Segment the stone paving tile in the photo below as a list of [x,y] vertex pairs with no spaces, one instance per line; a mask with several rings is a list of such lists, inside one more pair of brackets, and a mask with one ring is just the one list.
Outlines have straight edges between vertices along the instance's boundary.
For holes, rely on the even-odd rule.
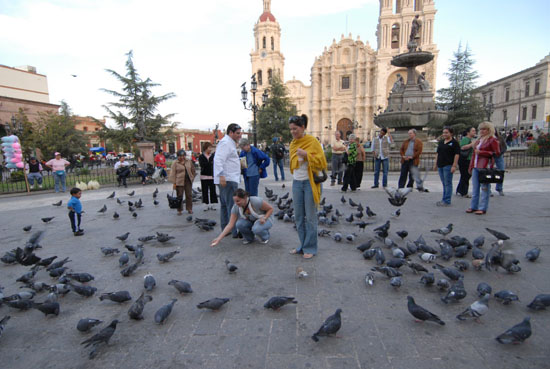
[[327,363],[329,368],[332,369],[351,369],[355,368],[360,369],[360,366],[357,360],[357,358],[353,357],[327,357]]
[[278,319],[272,320],[272,324],[270,332],[269,344],[268,348],[269,354],[296,354],[297,350],[296,323],[297,324],[295,320]]
[[283,368],[290,369],[328,369],[327,363],[324,357],[320,356],[314,356],[304,355],[301,353],[298,355],[268,355],[266,362],[266,369],[279,369]]

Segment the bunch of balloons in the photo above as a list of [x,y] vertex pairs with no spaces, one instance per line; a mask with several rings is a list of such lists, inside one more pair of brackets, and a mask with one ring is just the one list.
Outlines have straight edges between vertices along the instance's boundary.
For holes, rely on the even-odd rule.
[[21,146],[19,142],[19,138],[14,135],[9,136],[5,136],[1,138],[2,143],[1,144],[3,153],[6,163],[6,167],[10,169],[20,168],[20,169],[24,168],[23,156]]

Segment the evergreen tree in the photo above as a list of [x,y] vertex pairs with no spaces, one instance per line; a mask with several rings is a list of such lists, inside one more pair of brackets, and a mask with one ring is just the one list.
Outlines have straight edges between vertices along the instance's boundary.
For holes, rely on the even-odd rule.
[[475,97],[476,81],[479,77],[478,73],[474,68],[475,61],[468,46],[464,50],[460,43],[458,49],[454,54],[449,70],[445,74],[449,80],[449,87],[441,89],[437,91],[436,104],[438,108],[449,113],[447,121],[441,125],[437,126],[433,124],[429,124],[430,132],[436,135],[440,134],[443,125],[453,127],[456,134],[460,133],[469,127],[476,126],[484,120],[485,114],[482,103]]
[[169,138],[175,125],[168,121],[175,115],[171,114],[163,116],[157,113],[159,104],[175,96],[174,92],[159,96],[153,95],[152,88],[161,84],[152,82],[150,78],[142,79],[133,63],[133,52],[129,50],[127,54],[126,69],[126,74],[122,75],[111,69],[105,70],[122,83],[122,91],[101,89],[119,100],[103,106],[117,125],[117,129],[113,129],[103,126],[100,136],[106,140],[110,140],[116,145],[121,145],[125,150],[130,148],[135,141],[147,140],[154,142],[158,145],[165,139]]
[[289,116],[296,115],[296,106],[294,106],[288,96],[288,92],[278,76],[274,76],[271,81],[271,85],[268,92],[269,96],[268,100],[264,107],[260,110],[257,117],[258,121],[257,131],[258,137],[258,141],[264,141],[271,146],[273,137],[282,137],[283,142],[290,142],[291,136],[288,125]]

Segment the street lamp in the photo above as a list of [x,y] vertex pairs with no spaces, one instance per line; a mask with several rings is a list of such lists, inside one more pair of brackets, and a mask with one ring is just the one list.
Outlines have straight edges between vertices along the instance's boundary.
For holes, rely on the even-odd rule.
[[[252,98],[252,102],[247,106],[248,101],[247,97],[246,82],[242,84],[241,99],[244,109],[249,110],[253,112],[253,126],[254,146],[257,147],[257,120],[256,116],[261,106],[258,104],[256,104],[256,100],[255,96],[257,91],[257,87],[256,74],[253,74],[251,78],[251,91],[253,96]],[[262,106],[266,104],[268,99],[267,88],[262,95]]]
[[487,115],[487,119],[490,123],[491,119],[491,116],[494,111],[494,107],[493,103],[490,102],[485,105],[485,111]]

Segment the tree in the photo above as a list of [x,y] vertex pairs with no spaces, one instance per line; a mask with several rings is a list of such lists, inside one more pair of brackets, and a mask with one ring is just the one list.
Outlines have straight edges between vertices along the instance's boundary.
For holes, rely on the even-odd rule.
[[160,144],[163,140],[172,135],[172,129],[176,126],[168,121],[175,115],[171,114],[163,116],[157,113],[159,104],[175,96],[174,92],[159,96],[153,95],[152,88],[161,85],[152,82],[150,78],[142,79],[133,63],[133,52],[129,50],[127,54],[126,69],[126,74],[122,75],[111,69],[105,70],[122,83],[122,91],[101,89],[119,100],[115,102],[107,103],[104,107],[117,125],[117,129],[111,129],[104,125],[99,136],[106,140],[110,139],[115,145],[120,145],[129,150],[135,141],[148,140]]
[[84,133],[75,129],[76,121],[73,116],[67,103],[62,100],[59,114],[51,112],[43,113],[39,113],[39,117],[33,127],[29,138],[25,138],[24,144],[27,145],[27,142],[41,150],[43,156],[47,158],[51,156],[57,151],[61,153],[63,157],[68,157],[73,154],[87,152],[86,140]]
[[284,142],[290,142],[291,136],[288,126],[288,121],[289,117],[296,114],[296,106],[294,106],[288,96],[288,92],[278,76],[274,76],[271,81],[271,86],[269,89],[269,97],[267,103],[258,113],[258,123],[257,132],[259,140],[267,142],[269,145],[272,141],[273,137],[282,137]]
[[[476,81],[479,77],[478,72],[473,69],[475,62],[468,46],[463,50],[460,43],[458,49],[454,54],[449,70],[445,74],[449,80],[449,87],[441,89],[437,91],[436,104],[438,108],[449,113],[448,119],[443,125],[453,127],[456,133],[462,132],[469,127],[475,126],[479,123],[484,120],[485,114],[481,102],[475,97]],[[441,131],[442,125],[429,124],[431,133],[438,135]]]

